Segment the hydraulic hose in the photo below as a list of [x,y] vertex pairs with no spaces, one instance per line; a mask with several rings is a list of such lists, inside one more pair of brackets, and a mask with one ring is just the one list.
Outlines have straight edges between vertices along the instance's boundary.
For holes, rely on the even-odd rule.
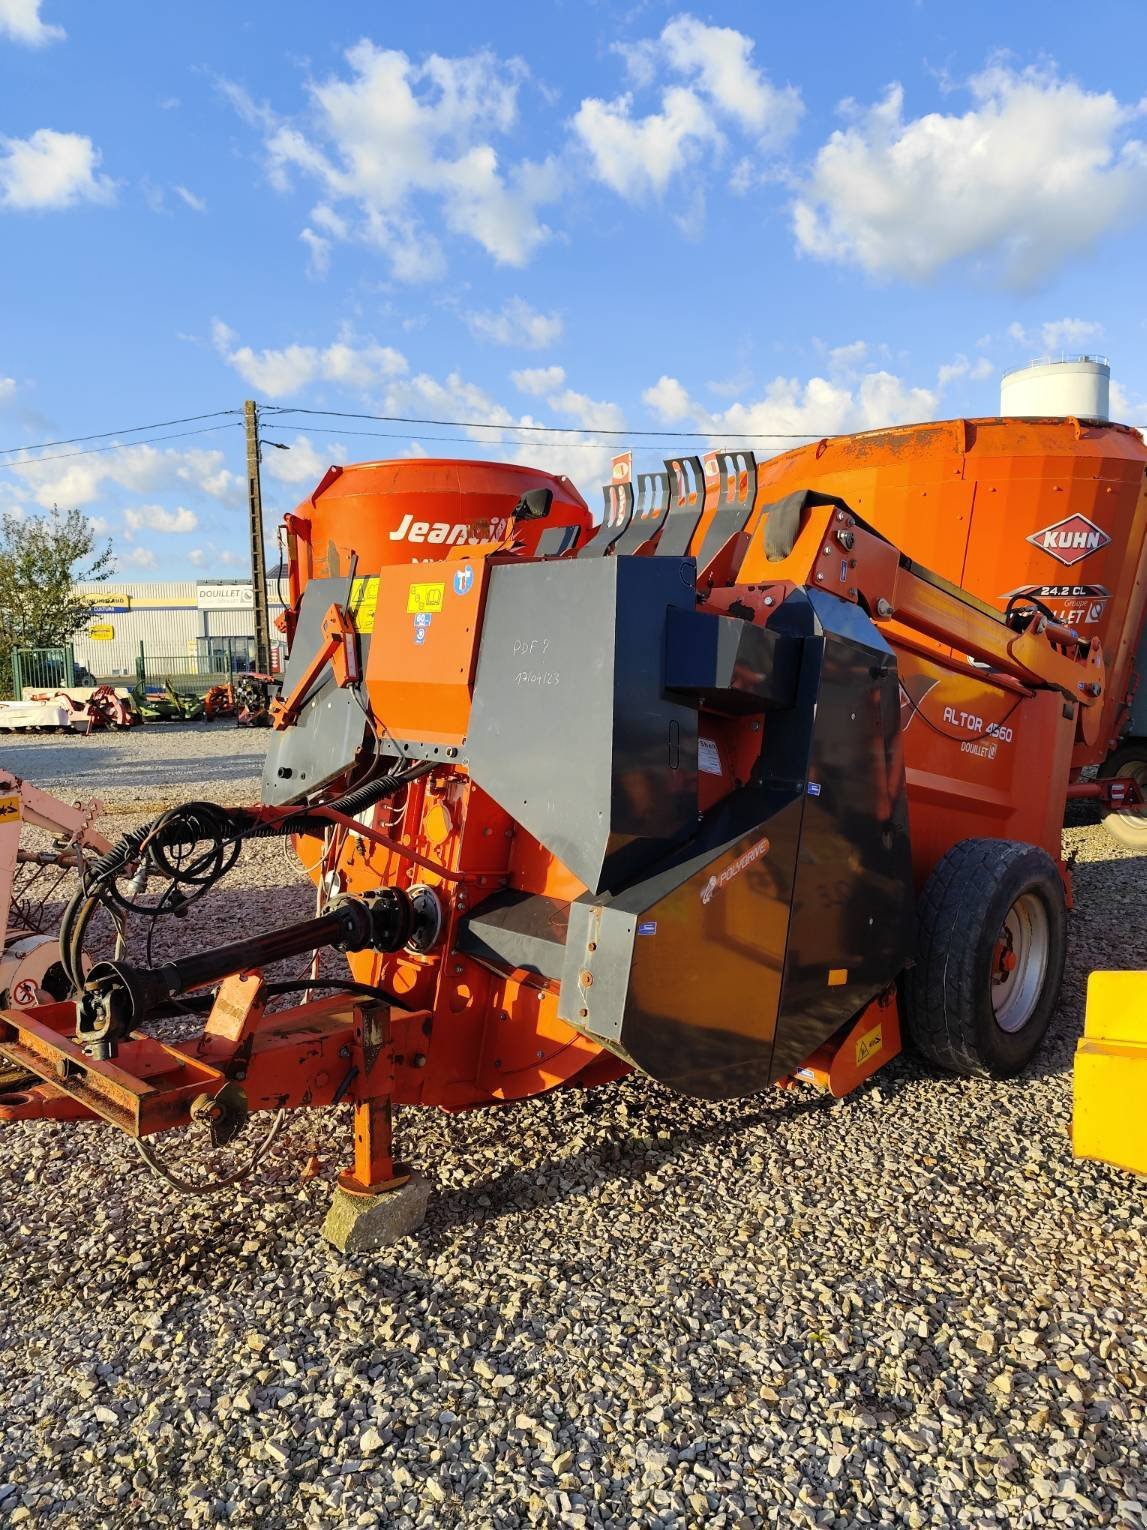
[[[285,817],[266,821],[242,809],[233,812],[210,802],[190,802],[126,833],[116,845],[88,865],[80,887],[64,909],[60,927],[61,960],[74,993],[84,988],[83,951],[88,927],[102,901],[117,902],[127,911],[130,906],[114,892],[115,880],[129,865],[144,860],[176,884],[186,883],[193,891],[185,893],[180,906],[206,891],[233,865],[245,838],[281,837],[293,833],[325,833],[333,820],[310,811],[306,805]],[[436,768],[434,762],[421,762],[405,771],[384,774],[330,804],[329,811],[351,819]],[[177,878],[166,851],[203,840],[209,844],[208,850]]]

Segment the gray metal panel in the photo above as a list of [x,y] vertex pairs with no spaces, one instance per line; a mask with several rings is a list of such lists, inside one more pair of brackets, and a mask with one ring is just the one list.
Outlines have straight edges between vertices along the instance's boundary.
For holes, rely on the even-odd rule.
[[453,948],[501,971],[509,973],[523,971],[556,981],[561,975],[569,917],[569,902],[507,888],[493,895],[456,927]]
[[[359,698],[351,688],[339,688],[328,665],[321,670],[294,724],[270,736],[262,780],[262,802],[278,806],[300,801],[353,768],[366,745],[367,718]],[[347,600],[346,578],[311,579],[302,596],[293,643],[284,673],[283,694],[288,696],[323,643],[322,620],[333,602]],[[361,667],[364,674],[371,638],[365,635],[359,638]]]
[[593,891],[624,882],[689,832],[695,823],[697,780],[697,710],[667,695],[663,686],[667,610],[694,605],[694,567],[691,561],[622,556],[497,566],[492,570],[481,636],[467,751],[472,779]]

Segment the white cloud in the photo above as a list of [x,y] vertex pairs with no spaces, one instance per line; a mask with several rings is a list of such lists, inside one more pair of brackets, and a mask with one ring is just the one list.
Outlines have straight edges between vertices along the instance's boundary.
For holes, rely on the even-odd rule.
[[532,396],[541,396],[561,388],[565,381],[565,369],[557,364],[548,367],[523,369],[512,371],[511,377],[516,387],[521,391]]
[[141,547],[135,547],[125,555],[124,562],[134,568],[145,570],[154,570],[158,564],[158,560],[154,551]]
[[48,509],[54,504],[83,507],[100,499],[110,488],[151,495],[167,492],[198,494],[234,509],[246,504],[246,483],[225,466],[222,450],[195,449],[182,451],[171,448],[161,450],[149,445],[128,445],[106,453],[67,460],[38,460],[32,456],[6,461],[3,467],[29,491],[38,505]]
[[869,350],[868,343],[860,339],[846,344],[831,348],[828,352],[829,369],[834,375],[853,376],[868,358]]
[[555,343],[563,333],[563,320],[557,313],[544,314],[536,310],[521,298],[515,297],[505,302],[499,311],[477,311],[466,314],[467,325],[477,338],[501,345],[530,349],[543,349]]
[[180,534],[189,533],[198,527],[198,518],[193,511],[181,506],[169,511],[162,506],[153,504],[127,509],[124,513],[124,523],[130,531],[146,529],[163,533]]
[[595,177],[622,196],[638,201],[662,195],[672,177],[698,160],[705,145],[718,146],[722,137],[704,104],[693,90],[678,86],[663,91],[661,110],[634,119],[632,96],[627,94],[610,101],[593,98],[584,98],[573,120],[574,130],[589,153]]
[[643,392],[643,400],[666,424],[678,424],[687,420],[695,407],[686,389],[678,379],[663,374],[656,383]]
[[782,142],[792,132],[803,109],[799,92],[792,88],[776,89],[750,60],[755,46],[751,38],[733,29],[706,25],[687,13],[671,20],[661,32],[661,45],[669,66],[684,77],[692,77],[714,106],[732,116],[743,129],[765,143]]
[[0,0],[0,35],[33,47],[37,47],[66,38],[66,33],[61,26],[44,22],[39,15],[43,0]]
[[992,376],[996,370],[993,364],[987,357],[982,356],[973,361],[961,353],[956,356],[950,363],[943,364],[938,368],[937,388],[940,392],[950,383],[957,380],[983,381]]
[[930,389],[911,386],[885,370],[867,372],[854,387],[816,375],[803,383],[796,379],[779,377],[771,380],[758,400],[734,403],[722,411],[710,411],[692,398],[677,378],[664,375],[642,394],[645,403],[668,425],[685,425],[711,436],[718,443],[725,435],[754,434],[772,438],[749,443],[761,456],[788,448],[787,435],[817,436],[872,429],[934,417],[938,395]]
[[[539,467],[554,474],[565,474],[577,482],[603,482],[616,447],[596,441],[584,422],[600,411],[615,411],[616,405],[600,404],[574,392],[549,400],[551,409],[564,406],[579,428],[561,438],[521,431],[519,427],[550,423],[528,413],[518,415],[454,371],[441,380],[425,372],[392,383],[384,396],[383,410],[386,414],[488,421],[493,428],[467,431],[475,456]],[[417,442],[405,455],[426,455],[426,448]],[[442,450],[436,443],[430,442],[430,452]],[[454,455],[461,455],[462,449],[454,446]]]
[[366,388],[407,371],[406,358],[395,349],[370,342],[357,344],[345,337],[324,348],[294,343],[282,349],[266,349],[256,352],[249,346],[237,346],[238,336],[223,321],[215,320],[212,327],[212,338],[218,352],[252,388],[271,397],[279,397],[300,391],[315,381],[325,381],[355,388]]
[[59,210],[84,202],[107,203],[114,199],[114,182],[95,172],[101,157],[88,136],[40,128],[25,139],[0,137],[0,206],[18,210]]
[[88,516],[88,523],[93,535],[102,537],[108,534],[110,530],[110,522],[106,517],[98,515]]
[[266,474],[281,483],[292,485],[303,484],[317,485],[333,461],[338,460],[333,456],[321,456],[306,435],[297,435],[294,440],[288,443],[290,449],[285,452],[272,449],[264,451],[263,463]]
[[564,386],[566,379],[565,369],[557,364],[547,367],[516,370],[510,375],[518,390],[535,397],[544,396],[551,411],[571,417],[579,427],[588,432],[625,429],[625,416],[620,407],[614,403],[595,400],[585,394]]
[[0,376],[0,407],[6,406],[14,397],[17,390],[17,384],[15,378]]
[[182,185],[177,184],[174,188],[175,192],[186,205],[194,211],[201,213],[207,212],[207,204],[205,199],[197,195]]
[[325,276],[329,270],[331,258],[331,241],[326,237],[317,233],[309,227],[304,227],[298,237],[308,249],[308,274],[317,277]]
[[799,248],[818,259],[853,264],[874,275],[925,280],[953,261],[971,261],[1016,286],[1030,285],[1147,209],[1147,148],[1128,133],[1145,106],[1124,106],[1110,92],[1090,92],[1048,68],[1017,71],[997,61],[968,82],[973,106],[962,115],[936,113],[905,120],[903,88],[897,83],[874,107],[843,103],[850,122],[823,145],[794,208],[794,230]]
[[[187,562],[196,569],[208,568],[219,569],[247,568],[248,564],[245,555],[233,549],[220,547],[213,543],[205,547],[195,547],[186,554]],[[268,549],[268,562],[270,562],[270,549]]]
[[1030,348],[1039,348],[1048,354],[1085,348],[1091,342],[1103,335],[1103,325],[1097,322],[1067,317],[1061,319],[1046,321],[1037,329],[1029,329],[1017,322],[1012,323],[1007,330],[1010,338]]
[[570,388],[548,398],[549,406],[556,412],[567,415],[586,431],[618,431],[625,429],[625,416],[620,407],[613,403],[595,400]]
[[[313,265],[316,239],[358,238],[384,252],[396,277],[413,281],[440,274],[445,264],[441,243],[424,225],[419,206],[433,202],[450,232],[474,240],[499,264],[522,266],[549,233],[538,212],[559,193],[559,174],[555,160],[502,163],[494,142],[512,133],[518,118],[518,90],[527,70],[518,60],[503,61],[487,49],[453,59],[434,54],[417,64],[401,51],[382,49],[364,39],[345,53],[350,75],[309,83],[310,117],[299,124],[255,104],[236,86],[226,88],[232,103],[264,133],[270,179],[279,189],[288,189],[295,174],[318,184],[322,200],[309,219]],[[333,213],[346,232],[314,228]]]
[[725,148],[724,123],[750,140],[754,155],[745,158],[735,173],[738,186],[744,190],[754,181],[754,163],[784,142],[794,130],[804,108],[795,88],[776,89],[752,61],[753,39],[733,29],[706,25],[687,13],[670,20],[658,38],[620,47],[632,82],[640,90],[651,86],[658,75],[676,78],[661,91],[659,109],[638,114],[632,91],[610,100],[592,97],[583,98],[570,126],[588,155],[594,176],[622,196],[639,201],[662,196],[675,176],[707,153],[711,158]]

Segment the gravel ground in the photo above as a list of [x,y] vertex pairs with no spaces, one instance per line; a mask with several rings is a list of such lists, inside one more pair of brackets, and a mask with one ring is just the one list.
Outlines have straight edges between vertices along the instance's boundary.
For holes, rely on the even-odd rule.
[[[424,1232],[382,1254],[343,1260],[317,1238],[334,1175],[349,1156],[348,1111],[296,1114],[250,1193],[183,1200],[148,1174],[127,1141],[103,1126],[0,1126],[0,1235],[6,1252],[0,1352],[0,1523],[71,1525],[679,1525],[1147,1525],[1147,1245],[1142,1181],[1070,1157],[1070,1069],[1089,969],[1147,964],[1147,860],[1128,857],[1080,813],[1065,834],[1078,860],[1067,982],[1042,1063],[1010,1085],[942,1078],[903,1058],[844,1103],[797,1091],[716,1107],[688,1101],[642,1080],[465,1116],[405,1112],[401,1147],[438,1185]],[[155,727],[126,738],[6,744],[3,763],[46,786],[97,794],[122,814],[193,794],[237,801],[253,793],[263,738],[226,729]],[[215,930],[303,913],[310,898],[279,847],[260,843],[233,876]],[[189,1169],[193,1143],[163,1140],[163,1151]]]

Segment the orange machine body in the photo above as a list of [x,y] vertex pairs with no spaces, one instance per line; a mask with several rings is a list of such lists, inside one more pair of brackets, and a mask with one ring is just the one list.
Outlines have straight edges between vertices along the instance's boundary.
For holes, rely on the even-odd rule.
[[[0,1016],[0,1051],[45,1082],[0,1116],[102,1114],[140,1135],[186,1119],[241,1081],[251,1108],[353,1101],[359,1188],[391,1180],[389,1102],[465,1109],[616,1078],[635,1065],[677,1087],[676,1055],[692,1047],[702,1096],[719,1099],[805,1075],[842,1094],[900,1050],[896,979],[913,952],[913,890],[957,841],[980,836],[1042,846],[1071,887],[1059,835],[1071,773],[1106,750],[1126,689],[1142,614],[1146,449],[1133,432],[1062,422],[977,421],[918,427],[829,442],[761,464],[738,451],[669,459],[665,474],[634,474],[629,456],[616,459],[599,527],[568,480],[517,466],[418,459],[334,469],[287,520],[293,648],[255,824],[294,836],[326,918],[342,898],[362,907],[383,892],[405,908],[434,908],[434,929],[349,945],[357,996],[269,1015],[232,966],[202,1038],[168,1047],[129,1034],[118,1063],[90,1055],[66,1035],[74,1005]],[[1103,587],[1087,610],[1000,620],[1012,591],[1057,583],[1050,546],[1073,558],[1071,581]],[[321,753],[339,718],[350,745],[319,788],[295,793],[291,747]],[[817,734],[816,750],[781,742],[797,712]],[[643,988],[639,1006],[617,999],[620,969]],[[781,763],[759,770],[764,740]],[[516,959],[548,946],[548,963]],[[565,626],[546,624],[551,597]]]
[[793,489],[809,487],[839,496],[909,557],[1002,611],[1013,595],[1039,598],[1060,621],[1103,645],[1109,683],[1101,721],[1094,744],[1081,743],[1075,753],[1075,767],[1101,763],[1120,735],[1136,680],[1133,663],[1143,630],[1147,592],[1147,444],[1130,427],[1069,419],[984,418],[913,425],[826,439],[759,464],[757,502],[768,505]]
[[[392,510],[378,526],[341,514],[340,503],[320,496],[324,519],[304,540],[353,550],[356,568],[375,585],[373,623],[390,641],[372,644],[364,676],[372,714],[395,737],[418,740],[444,768],[410,787],[399,805],[380,805],[366,821],[392,843],[367,842],[349,831],[299,842],[299,857],[321,884],[360,894],[381,886],[433,886],[442,897],[447,919],[440,947],[427,955],[359,953],[348,958],[357,979],[386,987],[410,1008],[393,1014],[395,1101],[456,1109],[524,1097],[564,1083],[596,1083],[627,1071],[627,1064],[558,1016],[558,987],[526,972],[504,973],[454,948],[455,926],[499,887],[572,901],[585,891],[583,884],[508,812],[475,784],[462,763],[490,569],[529,554],[525,546],[494,542],[420,544],[418,561],[393,562]],[[779,489],[764,475],[742,534],[703,555],[723,495],[715,452],[674,487],[677,505],[696,505],[696,522],[685,551],[697,557],[700,608],[766,623],[788,593],[809,583],[871,611],[884,598],[896,615],[877,624],[896,654],[900,676],[899,744],[906,776],[915,882],[920,885],[947,848],[976,834],[1040,844],[1061,866],[1060,829],[1074,746],[1098,722],[1099,708],[1069,698],[1084,671],[1063,658],[1064,689],[1050,689],[1014,662],[1012,650],[1032,649],[1037,640],[1011,633],[992,615],[904,569],[893,547],[857,526],[847,551],[836,540],[845,513],[830,506],[810,509],[787,559],[769,562],[765,552],[766,511]],[[697,812],[707,811],[746,780],[760,743],[757,722],[701,709],[707,766],[697,781]],[[519,636],[523,689],[559,683],[527,628]],[[845,886],[850,869],[842,863],[836,881],[828,867],[820,891],[826,921],[835,917],[834,886]],[[900,1047],[895,1013],[886,1016],[884,1050],[874,1049],[869,1072]],[[726,464],[724,498],[751,493],[749,481]],[[445,525],[455,510],[426,504],[420,519]],[[1097,646],[1087,683],[1102,682],[1102,658]],[[880,510],[869,503],[867,520],[884,532]],[[385,476],[387,464],[360,471]]]

